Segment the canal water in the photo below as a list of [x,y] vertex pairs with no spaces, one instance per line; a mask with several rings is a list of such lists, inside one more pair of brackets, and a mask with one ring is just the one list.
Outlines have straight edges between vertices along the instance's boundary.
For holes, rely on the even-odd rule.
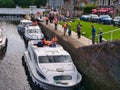
[[[7,49],[4,55],[0,55],[0,90],[39,90],[33,87],[35,86],[29,81],[29,77],[26,74],[25,68],[23,67],[22,62],[22,56],[24,52],[26,49],[25,45],[23,40],[18,33],[17,28],[17,26],[13,24],[4,22],[0,22],[0,28],[3,28],[5,30],[8,40]],[[77,89],[80,90],[85,90],[83,89]],[[41,90],[43,89],[38,89]]]
[[0,90],[29,90],[31,89],[29,85],[29,82],[27,81],[27,77],[25,73],[24,68],[21,63],[22,63],[21,56],[22,58],[23,53],[25,50],[25,46],[23,41],[18,34],[17,30],[16,25],[10,24],[11,23],[0,22],[0,28],[3,28],[5,31],[8,39],[8,43],[6,53],[4,55],[0,55],[0,60],[1,58],[0,63]]

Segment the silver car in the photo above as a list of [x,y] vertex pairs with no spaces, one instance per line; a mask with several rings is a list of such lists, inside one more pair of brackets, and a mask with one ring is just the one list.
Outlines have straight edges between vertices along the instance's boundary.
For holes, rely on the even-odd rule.
[[120,16],[116,16],[113,20],[113,26],[117,26],[115,25],[120,26]]
[[88,20],[93,22],[97,22],[99,18],[97,14],[90,14]]

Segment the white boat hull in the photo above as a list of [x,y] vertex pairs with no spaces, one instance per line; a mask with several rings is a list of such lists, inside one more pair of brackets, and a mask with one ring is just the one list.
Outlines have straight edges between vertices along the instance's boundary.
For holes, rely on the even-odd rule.
[[6,47],[7,40],[6,36],[4,36],[1,43],[0,44],[0,50],[1,50]]
[[52,84],[51,84],[47,82],[41,78],[39,76],[39,79],[36,71],[33,65],[32,66],[32,61],[30,60],[28,56],[28,52],[25,52],[23,59],[25,64],[28,69],[30,76],[32,79],[32,80],[35,85],[40,87],[41,88],[45,89],[46,90],[73,90],[79,86],[80,84],[79,83],[73,86],[59,86]]

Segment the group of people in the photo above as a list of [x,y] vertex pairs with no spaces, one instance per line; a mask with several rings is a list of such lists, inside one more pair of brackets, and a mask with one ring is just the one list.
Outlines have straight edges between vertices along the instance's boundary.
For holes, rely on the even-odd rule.
[[[65,21],[63,25],[64,31],[64,35],[66,35],[66,32],[68,28],[68,34],[70,37],[72,33],[71,28],[72,28],[71,23],[67,23]],[[77,25],[76,29],[77,31],[77,35],[79,39],[81,37],[81,33],[82,25],[81,26],[80,21]]]
[[[96,30],[95,28],[94,25],[91,25],[92,29],[92,44],[95,44]],[[101,43],[102,41],[102,28],[99,29],[98,38],[98,42]]]
[[51,47],[55,47],[57,42],[57,37],[55,36],[53,36],[51,40],[46,40],[46,39],[45,37],[42,41],[38,42],[37,46],[40,47],[47,46]]
[[[71,24],[69,22],[68,25],[65,21],[63,26],[64,28],[64,35],[66,35],[66,32],[68,28],[68,35],[71,36]],[[81,35],[82,33],[81,34],[82,26],[79,21],[76,28],[77,35],[79,40],[80,37],[81,39]],[[94,26],[95,25],[91,25],[92,29],[92,44],[95,44],[96,30]],[[98,34],[98,42],[101,43],[102,41],[102,28],[100,28]]]
[[[54,29],[57,30],[58,22],[58,17],[59,16],[55,15],[54,16],[50,14],[49,16],[46,16],[46,24],[47,26],[49,19],[50,21],[50,23],[54,23]],[[68,35],[71,36],[72,33],[71,28],[72,28],[71,23],[64,22],[63,26],[64,34],[65,36],[67,31],[68,31]],[[76,30],[78,39],[81,38],[81,35],[82,33],[81,34],[82,26],[80,23],[79,21],[76,27]],[[96,30],[94,26],[95,25],[91,25],[92,29],[91,33],[92,31],[92,44],[95,44]],[[101,43],[102,41],[102,30],[100,27],[99,33],[97,34],[99,34],[98,38],[98,42]]]
[[45,19],[46,20],[46,24],[47,26],[49,21],[51,22],[49,23],[54,23],[55,30],[57,30],[58,20],[58,16],[56,15],[49,14],[49,16],[47,15]]

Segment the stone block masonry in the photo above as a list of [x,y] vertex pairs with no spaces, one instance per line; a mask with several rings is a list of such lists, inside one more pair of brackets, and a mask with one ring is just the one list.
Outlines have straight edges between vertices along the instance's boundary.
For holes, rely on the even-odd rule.
[[45,35],[48,39],[52,38],[52,35],[56,35],[58,39],[58,43],[62,45],[70,54],[73,60],[73,61],[77,68],[79,70],[83,77],[83,81],[82,84],[84,85],[85,89],[86,90],[120,90],[120,40],[116,41],[112,41],[96,44],[95,45],[83,46],[82,43],[81,43],[69,36],[67,35],[65,36],[64,37],[62,32],[58,30],[55,31],[54,28],[49,26],[49,24],[47,25],[44,24],[44,22],[41,22],[40,25],[41,29]]

